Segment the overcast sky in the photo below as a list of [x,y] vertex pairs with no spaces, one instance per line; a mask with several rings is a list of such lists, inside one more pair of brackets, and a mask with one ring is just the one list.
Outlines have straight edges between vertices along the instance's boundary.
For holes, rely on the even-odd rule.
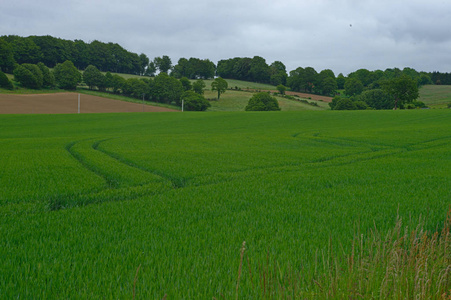
[[313,66],[318,72],[324,69],[332,69],[336,75],[341,72],[345,75],[360,68],[377,69],[412,67],[419,71],[434,71],[451,72],[451,1],[447,0],[296,0],[194,0],[190,1],[164,0],[0,0],[0,35],[49,35],[71,40],[80,39],[89,42],[95,40],[118,43],[129,51],[146,54],[152,60],[155,56],[169,55],[174,65],[182,57],[208,58],[216,64],[219,60],[228,58],[262,56],[269,64],[276,60],[282,61],[290,71],[299,67]]

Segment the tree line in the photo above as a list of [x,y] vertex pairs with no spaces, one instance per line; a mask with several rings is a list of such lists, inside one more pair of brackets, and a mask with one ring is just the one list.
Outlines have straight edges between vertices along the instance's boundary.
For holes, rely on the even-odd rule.
[[[0,70],[14,74],[18,82],[31,88],[58,86],[62,88],[75,88],[74,82],[82,80],[74,75],[72,82],[67,82],[57,75],[61,68],[70,62],[75,69],[88,71],[94,67],[100,72],[123,73],[148,76],[147,80],[159,73],[186,83],[191,79],[209,79],[218,76],[224,78],[272,84],[279,89],[286,87],[293,91],[304,92],[336,97],[331,104],[331,109],[361,109],[368,107],[379,109],[388,109],[397,106],[403,107],[404,103],[413,101],[414,92],[410,93],[410,99],[396,98],[393,94],[393,90],[387,87],[403,78],[404,85],[419,87],[426,84],[451,84],[451,73],[428,72],[419,72],[411,68],[398,69],[398,68],[370,71],[366,69],[359,69],[345,76],[341,73],[336,76],[332,70],[326,69],[318,72],[312,67],[299,67],[287,73],[285,65],[279,60],[269,64],[261,56],[247,57],[238,57],[220,60],[217,65],[208,59],[190,58],[180,58],[175,66],[168,55],[156,57],[151,61],[143,52],[139,55],[128,51],[117,44],[95,41],[88,43],[78,40],[73,41],[47,36],[35,36],[23,37],[9,35],[0,37]],[[136,94],[126,86],[110,86],[114,91],[132,95]],[[111,82],[110,78],[91,86],[88,81],[87,85],[102,90],[107,82]],[[158,101],[165,97],[155,96]],[[337,90],[342,90],[341,95],[337,95]],[[49,72],[49,68],[55,68],[54,72]],[[392,99],[391,105],[389,101],[380,99]],[[3,76],[1,82],[7,82]],[[339,100],[343,100],[338,106]]]
[[62,63],[68,60],[73,62],[76,68],[83,71],[88,65],[94,65],[102,71],[140,75],[152,75],[156,70],[155,62],[150,60],[144,53],[138,54],[128,51],[116,43],[105,43],[95,40],[89,43],[79,40],[66,40],[49,36],[36,36],[22,37],[14,35],[0,36],[0,67],[2,71],[12,73],[14,69],[15,64],[25,64],[23,63],[36,64],[40,62],[50,68],[55,67],[58,63]]

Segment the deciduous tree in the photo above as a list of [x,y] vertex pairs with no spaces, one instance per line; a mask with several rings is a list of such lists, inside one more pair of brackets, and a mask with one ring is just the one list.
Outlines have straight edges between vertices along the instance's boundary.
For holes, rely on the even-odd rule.
[[220,95],[226,91],[228,87],[228,85],[227,81],[220,77],[218,77],[211,83],[212,91],[214,91],[216,90],[218,94],[218,100],[220,99]]
[[382,82],[382,89],[392,96],[394,99],[394,109],[397,110],[399,104],[409,103],[417,99],[419,95],[418,88],[416,80],[414,80],[405,75],[403,76]]
[[0,69],[0,88],[2,88],[6,89],[11,90],[13,89],[13,85],[6,75],[7,74],[3,73]]
[[345,87],[344,85],[346,95],[351,96],[358,95],[362,93],[363,89],[364,88],[362,83],[358,79],[354,78],[348,78],[345,83]]
[[170,57],[165,55],[161,57],[155,57],[154,62],[155,66],[157,67],[160,72],[168,73],[168,70],[171,68],[172,64],[171,59],[169,58]]
[[80,73],[71,61],[66,61],[61,64],[57,64],[54,69],[55,80],[59,87],[63,89],[67,89],[72,90],[76,89],[77,85],[81,80],[82,77]]
[[248,104],[245,108],[246,111],[278,111],[280,110],[277,99],[275,97],[271,97],[269,93],[265,92],[259,92],[261,93],[254,94],[250,100],[249,100]]
[[97,87],[100,89],[105,85],[104,80],[105,82],[105,77],[100,71],[98,68],[92,65],[90,65],[84,70],[83,75],[83,81],[84,81],[86,85],[88,85],[90,89],[94,89],[92,88]]
[[204,111],[208,109],[211,105],[203,96],[190,90],[191,91],[186,91],[182,94],[181,98],[184,102],[184,109],[190,111]]
[[194,82],[192,88],[193,86],[193,91],[197,93],[198,94],[203,95],[204,93],[204,89],[206,86],[205,82],[201,79],[198,80]]

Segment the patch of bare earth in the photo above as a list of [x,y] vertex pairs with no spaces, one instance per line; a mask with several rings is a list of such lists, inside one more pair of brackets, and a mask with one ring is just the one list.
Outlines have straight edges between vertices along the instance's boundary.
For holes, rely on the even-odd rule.
[[[54,94],[38,94],[20,95],[0,94],[0,114],[63,114],[78,113],[78,93],[56,93]],[[80,113],[103,113],[126,112],[165,112],[178,111],[172,109],[128,102],[104,98],[90,95],[80,94]]]

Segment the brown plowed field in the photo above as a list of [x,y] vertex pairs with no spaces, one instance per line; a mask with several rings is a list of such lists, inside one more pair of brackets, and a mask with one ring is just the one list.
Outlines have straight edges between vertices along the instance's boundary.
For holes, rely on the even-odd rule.
[[[0,94],[0,114],[55,114],[78,113],[78,93],[56,93],[54,94],[40,94],[20,95]],[[90,95],[80,94],[80,113],[102,113],[125,112],[164,112],[177,111],[168,108],[145,105],[116,100],[109,99]]]

